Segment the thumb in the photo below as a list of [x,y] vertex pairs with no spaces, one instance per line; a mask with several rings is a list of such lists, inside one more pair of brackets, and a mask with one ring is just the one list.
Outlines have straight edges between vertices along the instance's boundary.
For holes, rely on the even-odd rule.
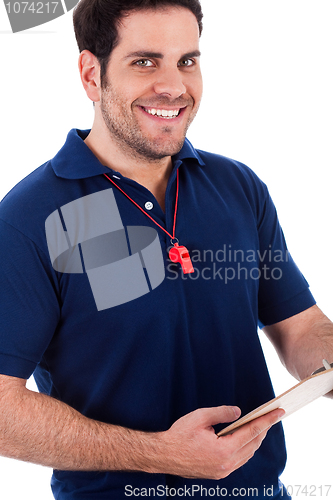
[[211,426],[223,423],[231,422],[239,418],[241,414],[241,410],[235,406],[218,406],[220,407],[209,408],[205,409],[202,416],[207,426]]

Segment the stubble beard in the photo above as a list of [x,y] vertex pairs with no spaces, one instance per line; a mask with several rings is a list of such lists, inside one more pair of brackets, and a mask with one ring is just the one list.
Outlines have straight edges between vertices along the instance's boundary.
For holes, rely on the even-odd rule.
[[[173,128],[166,124],[162,130],[164,138],[158,141],[151,139],[143,134],[134,114],[130,115],[121,99],[109,83],[102,90],[100,106],[102,115],[105,123],[110,133],[124,153],[134,158],[141,158],[151,162],[155,162],[176,154],[180,151],[183,146],[188,128],[193,120],[196,112],[190,117],[185,127],[181,138],[177,140],[170,137]],[[117,110],[117,112],[112,112],[109,110]]]

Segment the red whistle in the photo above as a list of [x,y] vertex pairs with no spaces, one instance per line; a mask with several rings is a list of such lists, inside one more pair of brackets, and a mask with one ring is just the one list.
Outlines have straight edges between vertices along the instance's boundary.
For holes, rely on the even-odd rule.
[[181,265],[184,274],[193,273],[194,271],[189,253],[186,247],[184,246],[179,246],[179,244],[175,243],[173,247],[170,249],[169,253],[169,257],[172,262],[179,262]]

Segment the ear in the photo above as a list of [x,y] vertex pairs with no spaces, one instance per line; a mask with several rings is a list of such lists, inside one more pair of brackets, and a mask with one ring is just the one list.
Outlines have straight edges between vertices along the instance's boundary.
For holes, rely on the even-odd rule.
[[88,97],[94,102],[98,102],[100,99],[100,65],[97,58],[88,50],[81,51],[79,58],[79,68],[81,80]]

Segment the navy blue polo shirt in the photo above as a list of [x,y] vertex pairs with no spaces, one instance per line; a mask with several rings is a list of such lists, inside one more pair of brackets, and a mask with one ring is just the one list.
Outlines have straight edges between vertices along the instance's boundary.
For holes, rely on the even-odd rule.
[[[165,431],[180,417],[198,408],[237,404],[244,414],[272,398],[274,394],[257,333],[258,322],[267,325],[283,320],[312,306],[314,301],[307,284],[288,252],[272,201],[265,186],[250,169],[238,162],[220,156],[197,150],[186,140],[182,149],[173,159],[173,169],[166,191],[165,214],[154,197],[146,188],[102,165],[83,142],[89,131],[72,130],[58,154],[19,183],[0,203],[0,373],[23,378],[34,375],[40,391],[65,402],[89,418],[144,431]],[[282,428],[280,423],[271,429],[261,447],[248,463],[222,481],[190,480],[177,477],[139,473],[92,473],[55,471],[51,482],[56,499],[117,499],[140,495],[161,496],[204,496],[205,491],[231,493],[234,488],[257,488],[258,498],[265,498],[264,484],[275,497],[282,495],[278,478],[285,465],[285,448]],[[176,190],[177,169],[179,173],[179,197],[175,237],[190,251],[194,270],[192,274],[183,274],[180,264],[169,261],[170,237],[143,213],[102,174],[107,174],[162,227],[172,234]]]

